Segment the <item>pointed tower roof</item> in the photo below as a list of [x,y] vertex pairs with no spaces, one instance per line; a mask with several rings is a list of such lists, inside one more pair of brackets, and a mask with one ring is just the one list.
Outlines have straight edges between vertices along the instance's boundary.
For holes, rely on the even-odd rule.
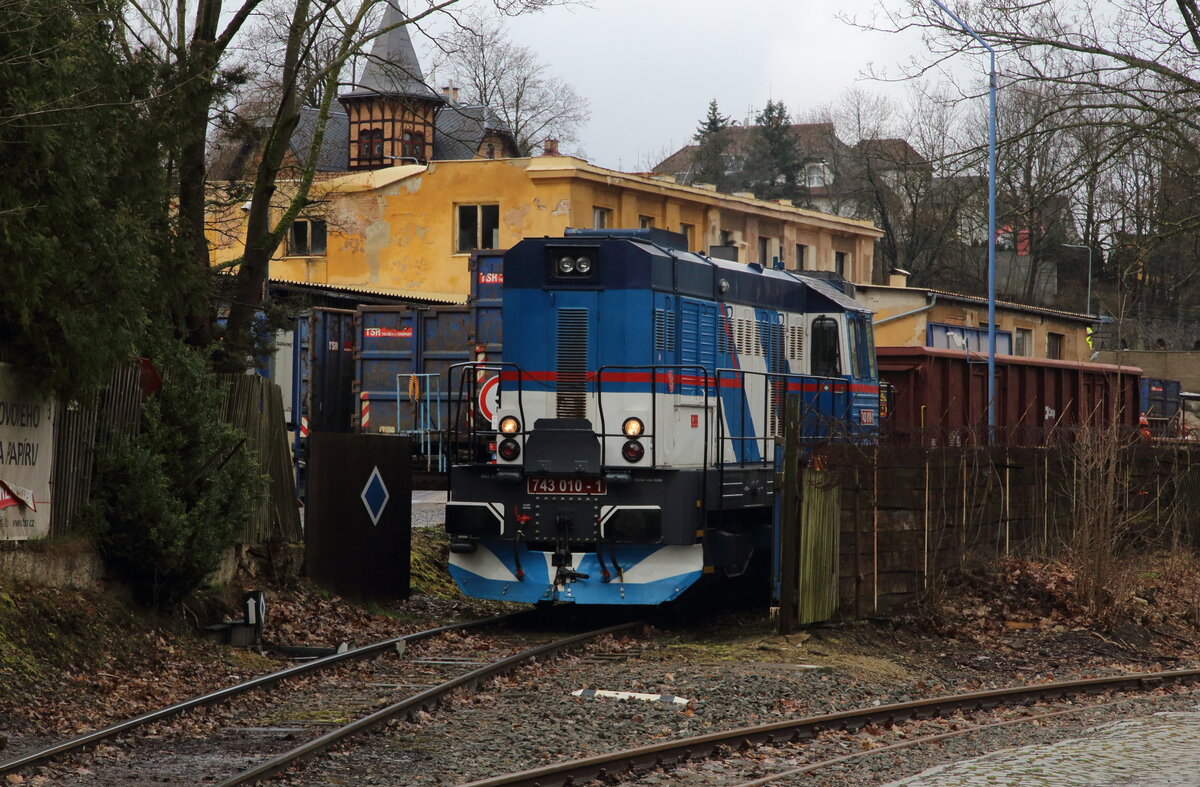
[[340,98],[356,98],[376,95],[401,96],[429,99],[440,103],[444,101],[441,95],[425,84],[423,73],[409,34],[407,25],[403,24],[405,17],[396,4],[397,0],[388,0],[379,30],[392,29],[374,39],[366,65],[352,91],[342,94]]

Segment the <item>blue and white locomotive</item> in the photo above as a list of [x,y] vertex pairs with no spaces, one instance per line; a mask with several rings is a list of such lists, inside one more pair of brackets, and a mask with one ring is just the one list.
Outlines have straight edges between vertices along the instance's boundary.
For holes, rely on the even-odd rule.
[[[880,402],[870,312],[827,281],[686,252],[682,236],[660,230],[568,231],[567,237],[526,239],[506,253],[503,263],[503,363],[461,364],[459,427],[479,450],[451,467],[446,526],[451,542],[450,573],[466,595],[480,598],[532,603],[556,601],[586,604],[658,604],[673,600],[706,575],[740,576],[756,555],[769,557],[777,521],[775,479],[782,453],[785,398],[800,393],[806,414],[796,428],[805,439],[871,439]],[[488,420],[474,406],[481,382],[499,375],[499,398]]]

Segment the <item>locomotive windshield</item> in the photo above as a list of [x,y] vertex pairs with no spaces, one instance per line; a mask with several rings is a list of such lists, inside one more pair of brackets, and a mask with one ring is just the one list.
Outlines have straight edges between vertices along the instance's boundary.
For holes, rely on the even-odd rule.
[[873,329],[867,314],[857,314],[850,317],[849,324],[850,355],[852,374],[856,379],[867,379],[875,377],[875,353],[873,337]]
[[822,316],[813,321],[811,333],[811,373],[816,376],[827,377],[836,377],[841,376],[838,327],[836,321],[828,317]]

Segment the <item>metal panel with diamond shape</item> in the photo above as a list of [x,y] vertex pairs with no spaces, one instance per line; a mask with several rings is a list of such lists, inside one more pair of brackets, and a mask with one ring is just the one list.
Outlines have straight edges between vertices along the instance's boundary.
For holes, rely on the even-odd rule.
[[309,487],[305,524],[307,573],[318,586],[350,598],[404,598],[408,597],[411,523],[411,447],[409,438],[384,435],[313,433],[310,438]]

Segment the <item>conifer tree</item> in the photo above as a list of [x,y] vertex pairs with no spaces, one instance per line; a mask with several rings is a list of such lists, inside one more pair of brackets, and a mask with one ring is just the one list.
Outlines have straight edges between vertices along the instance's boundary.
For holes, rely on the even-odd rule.
[[716,99],[712,99],[709,105],[707,114],[701,123],[692,139],[699,145],[692,162],[693,181],[714,184],[720,190],[726,190],[730,182],[728,172],[728,155],[731,141],[728,130],[730,126],[730,118],[720,113]]
[[764,108],[756,117],[756,125],[751,134],[747,154],[745,168],[748,183],[758,197],[764,199],[774,199],[792,197],[797,191],[796,180],[801,157],[797,141],[791,130],[791,120],[784,102],[769,100]]

